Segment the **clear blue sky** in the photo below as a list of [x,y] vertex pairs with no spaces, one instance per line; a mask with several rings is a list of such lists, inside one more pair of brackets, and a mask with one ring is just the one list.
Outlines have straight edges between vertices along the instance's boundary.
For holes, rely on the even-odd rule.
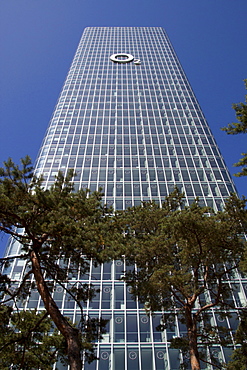
[[[247,0],[98,0],[0,0],[0,137],[0,164],[10,156],[16,161],[27,154],[35,160],[39,148],[61,88],[83,30],[86,26],[161,26],[165,28],[193,88],[231,173],[237,171],[231,165],[239,159],[241,152],[247,151],[247,136],[227,136],[220,128],[235,120],[234,112],[231,107],[232,102],[244,101],[245,92],[243,80],[247,75]],[[234,179],[240,195],[247,194],[247,178]],[[4,243],[0,241],[0,252]]]

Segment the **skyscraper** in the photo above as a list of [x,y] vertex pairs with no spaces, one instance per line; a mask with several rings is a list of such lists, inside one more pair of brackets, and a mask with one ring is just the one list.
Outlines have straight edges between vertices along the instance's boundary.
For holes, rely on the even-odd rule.
[[[235,189],[218,148],[183,70],[163,29],[154,27],[92,27],[85,29],[57,103],[37,159],[35,173],[44,177],[45,186],[52,184],[59,170],[64,172],[72,168],[76,171],[75,188],[103,189],[105,204],[121,209],[152,199],[160,204],[166,195],[173,191],[175,184],[185,195],[188,205],[198,196],[202,205],[207,205],[221,211],[225,200]],[[107,330],[98,346],[99,360],[84,368],[90,370],[177,370],[183,358],[179,350],[169,348],[169,338],[184,335],[184,326],[176,321],[174,328],[160,333],[156,328],[160,323],[160,316],[147,317],[142,305],[132,300],[129,289],[120,279],[125,268],[121,260],[96,267],[92,265],[89,279],[99,291],[93,301],[88,303],[85,309],[91,316],[109,319]],[[59,286],[54,295],[64,313],[76,322],[80,314],[73,302],[68,300]],[[237,274],[236,279],[228,283],[234,287],[232,299],[237,307],[247,302],[243,282]],[[27,308],[44,307],[35,292],[26,303]],[[215,356],[224,362],[228,355],[227,351],[218,345],[213,348]],[[17,263],[12,267],[11,276],[17,280],[23,266]],[[9,245],[8,254],[17,251],[18,246],[13,240]],[[220,319],[212,309],[211,319],[216,325]],[[231,323],[225,319],[225,326],[235,327],[235,313]],[[71,278],[74,282],[82,278],[79,273]]]

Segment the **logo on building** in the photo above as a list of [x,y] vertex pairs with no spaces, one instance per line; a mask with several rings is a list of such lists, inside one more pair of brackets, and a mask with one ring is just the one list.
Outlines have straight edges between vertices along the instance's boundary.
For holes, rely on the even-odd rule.
[[138,65],[142,63],[141,62],[140,59],[134,57],[133,55],[125,53],[118,53],[110,56],[110,60],[114,62],[115,63],[129,63],[133,61],[134,63],[134,64]]

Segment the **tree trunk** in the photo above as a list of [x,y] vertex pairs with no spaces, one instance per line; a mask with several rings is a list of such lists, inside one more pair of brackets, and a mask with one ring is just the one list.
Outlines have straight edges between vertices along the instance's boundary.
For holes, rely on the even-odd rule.
[[32,268],[38,290],[45,307],[48,313],[58,329],[64,337],[67,343],[68,355],[70,367],[70,370],[82,370],[81,349],[81,344],[79,338],[79,333],[78,329],[72,327],[67,321],[61,313],[55,302],[52,298],[46,283],[44,279],[39,260],[37,255],[33,249],[30,253],[30,257],[32,264]]
[[191,369],[194,370],[200,370],[200,365],[198,348],[197,341],[197,324],[195,320],[193,320],[192,313],[192,308],[187,306],[185,309],[185,314],[187,330],[189,342],[189,349],[190,357]]

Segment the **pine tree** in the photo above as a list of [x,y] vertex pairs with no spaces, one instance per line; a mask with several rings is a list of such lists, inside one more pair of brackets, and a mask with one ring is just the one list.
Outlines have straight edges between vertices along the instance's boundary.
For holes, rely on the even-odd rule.
[[197,200],[191,206],[183,207],[181,196],[176,191],[166,199],[161,208],[152,201],[118,214],[115,221],[124,234],[121,253],[129,264],[137,267],[128,269],[125,279],[132,289],[132,294],[145,304],[146,311],[151,314],[157,311],[163,311],[163,324],[159,327],[162,330],[172,324],[176,318],[187,327],[187,335],[182,338],[171,339],[171,344],[175,347],[188,352],[192,370],[200,370],[200,361],[208,361],[200,349],[214,343],[228,344],[227,329],[213,326],[208,318],[208,314],[212,308],[223,318],[228,315],[229,309],[234,307],[229,304],[230,288],[227,280],[239,266],[240,261],[243,257],[246,243],[242,233],[246,230],[246,217],[245,200],[240,200],[234,195],[227,203],[224,212],[216,213],[208,207],[201,207]]
[[[86,284],[76,284],[70,281],[71,274],[77,273],[80,267],[81,274],[89,273],[89,259],[93,259],[94,264],[100,263],[100,253],[104,247],[105,242],[104,238],[108,235],[106,210],[101,201],[101,194],[97,192],[92,193],[81,190],[74,193],[72,179],[74,174],[70,172],[65,176],[60,172],[55,182],[49,189],[44,189],[41,178],[36,178],[33,173],[30,158],[21,159],[21,168],[10,159],[5,164],[5,168],[0,168],[0,231],[9,235],[21,244],[21,252],[14,256],[5,257],[0,260],[5,267],[9,264],[14,264],[16,259],[23,261],[26,267],[20,282],[11,281],[3,274],[1,278],[2,293],[6,294],[3,302],[16,305],[17,300],[24,299],[36,288],[44,304],[46,310],[57,328],[65,338],[70,366],[71,370],[82,370],[82,358],[89,362],[95,359],[94,350],[94,342],[100,335],[104,321],[87,318],[83,312],[83,303],[94,296],[94,288]],[[64,290],[68,296],[76,302],[81,311],[81,321],[79,327],[74,327],[60,311],[52,295],[57,285]]]
[[[239,122],[229,124],[221,130],[226,131],[227,135],[228,134],[234,135],[242,133],[247,133],[247,94],[245,97],[245,103],[240,102],[242,103],[233,104],[232,106],[236,113],[236,117],[238,121]],[[242,157],[238,162],[233,165],[236,167],[243,167],[241,171],[234,175],[238,177],[243,176],[247,176],[247,153],[242,153]],[[246,88],[247,90],[247,79],[245,80],[244,80]]]

